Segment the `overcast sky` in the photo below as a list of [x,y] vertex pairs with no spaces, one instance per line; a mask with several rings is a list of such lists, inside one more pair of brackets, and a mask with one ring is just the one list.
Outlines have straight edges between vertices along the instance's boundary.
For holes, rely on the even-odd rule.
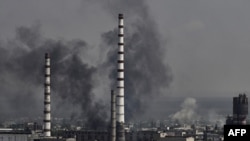
[[[250,92],[250,50],[250,1],[248,0],[185,0],[147,0],[146,3],[149,9],[149,13],[153,16],[162,37],[161,39],[166,49],[167,53],[165,60],[172,70],[173,76],[173,81],[166,95],[185,97],[198,96],[227,96],[231,97],[236,95],[240,92]],[[15,33],[15,28],[19,26],[30,26],[35,23],[41,24],[41,31],[45,37],[71,39],[75,38],[84,39],[90,46],[97,47],[101,44],[101,34],[111,30],[117,25],[116,19],[111,16],[99,1],[92,2],[89,0],[47,0],[0,0],[0,40],[6,40],[13,37]]]

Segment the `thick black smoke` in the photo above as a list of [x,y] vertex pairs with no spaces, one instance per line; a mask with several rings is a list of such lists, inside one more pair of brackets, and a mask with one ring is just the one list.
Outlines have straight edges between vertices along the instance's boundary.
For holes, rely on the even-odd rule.
[[[150,100],[160,94],[162,89],[169,87],[172,80],[171,70],[169,68],[164,62],[165,58],[165,49],[160,40],[161,40],[159,33],[155,24],[144,1],[140,0],[136,1],[132,0],[125,1],[119,0],[112,0],[107,2],[108,4],[104,3],[104,6],[108,9],[111,14],[116,13],[124,13],[125,21],[125,110],[126,120],[134,119],[139,117],[147,108],[145,106],[150,104]],[[109,48],[108,58],[106,62],[106,66],[111,67],[112,71],[110,77],[113,81],[112,85],[116,85],[115,82],[117,76],[116,71],[116,67],[118,47],[117,45],[118,41],[118,31],[116,27],[114,30],[103,34],[102,36],[107,48]],[[118,20],[116,14],[115,18]]]
[[[44,52],[50,52],[52,61],[52,102],[55,104],[52,110],[52,116],[56,114],[71,117],[74,122],[77,119],[82,118],[88,128],[95,129],[99,127],[105,126],[109,111],[106,107],[107,103],[95,99],[95,94],[93,93],[95,80],[98,75],[106,75],[107,70],[112,70],[109,72],[110,78],[104,81],[108,86],[110,79],[112,82],[111,88],[116,88],[116,68],[118,43],[117,28],[102,35],[105,48],[100,48],[100,52],[108,53],[105,63],[98,66],[85,62],[80,58],[88,52],[88,46],[86,42],[82,40],[76,40],[68,41],[43,38],[38,26],[32,27],[19,27],[16,31],[16,38],[5,42],[0,42],[0,79],[1,83],[0,88],[2,95],[0,102],[2,109],[0,112],[2,120],[12,117],[19,116],[26,116],[35,117],[42,116],[43,106],[43,102],[44,65]],[[125,99],[126,121],[134,119],[143,113],[151,99],[161,93],[161,90],[168,87],[172,80],[171,70],[164,63],[165,49],[160,41],[161,39],[156,26],[143,0],[129,0],[125,1],[119,0],[102,0],[101,2],[105,9],[114,17],[116,22],[118,13],[124,13],[125,19],[125,82]]]
[[[85,41],[79,39],[70,41],[47,39],[42,37],[39,26],[36,25],[31,27],[19,27],[16,31],[16,38],[0,44],[0,77],[1,83],[0,88],[2,97],[0,102],[2,107],[0,112],[2,120],[12,117],[18,116],[19,117],[28,117],[26,116],[35,117],[42,116],[43,106],[43,95],[44,73],[44,56],[45,52],[49,52],[51,55],[51,59],[52,101],[55,106],[52,109],[52,117],[58,114],[65,117],[70,116],[72,120],[81,119],[84,121],[87,128],[96,129],[100,127],[105,127],[107,118],[106,107],[101,101],[94,101],[94,96],[92,92],[93,88],[93,76],[95,73],[97,68],[93,67],[80,59],[80,55],[84,54],[84,52],[87,52],[88,46]],[[61,111],[61,113],[57,113],[57,111]]]

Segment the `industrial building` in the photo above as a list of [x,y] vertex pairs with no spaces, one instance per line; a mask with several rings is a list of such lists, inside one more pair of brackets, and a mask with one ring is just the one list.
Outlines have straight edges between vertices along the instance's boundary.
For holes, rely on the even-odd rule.
[[247,123],[248,107],[248,96],[247,98],[246,94],[239,94],[239,96],[237,97],[233,97],[233,116],[228,116],[226,122],[227,125],[246,125]]
[[31,134],[31,132],[27,131],[20,130],[16,130],[3,128],[4,129],[0,129],[0,140],[3,141],[28,141],[29,138]]
[[[133,132],[125,132],[125,137],[126,141],[194,141],[194,137],[188,136],[161,136],[161,132],[155,131],[137,131]],[[109,135],[107,131],[94,131],[88,130],[90,131],[60,131],[59,136],[61,136],[64,138],[76,138],[76,141],[109,141],[112,139]]]
[[104,131],[90,130],[85,130],[81,131],[58,131],[58,136],[60,136],[64,138],[75,138],[76,141],[96,141],[94,140],[99,141],[109,141],[110,137],[108,133],[108,131]]
[[[125,101],[124,97],[125,93],[124,78],[124,34],[124,19],[123,14],[118,14],[118,35],[119,39],[118,44],[117,75],[116,82],[116,89],[111,90],[111,98],[110,121],[110,125],[108,129],[100,131],[96,130],[57,130],[51,131],[51,111],[51,83],[50,58],[50,54],[48,53],[45,54],[45,66],[44,70],[45,74],[44,91],[44,103],[43,128],[39,128],[38,124],[31,124],[32,128],[34,128],[32,132],[16,131],[9,130],[7,131],[0,131],[0,141],[182,141],[215,140],[219,140],[221,136],[218,134],[213,132],[209,132],[204,130],[199,132],[194,129],[190,128],[186,129],[186,128],[165,129],[161,124],[161,129],[155,127],[155,123],[152,123],[152,127],[145,129],[141,128],[138,130],[132,130],[128,127],[125,128]],[[241,95],[240,93],[239,97],[233,97],[233,117],[229,118],[228,123],[233,124],[246,124],[246,119],[248,112],[248,99],[245,94]],[[159,125],[160,128],[160,122]]]

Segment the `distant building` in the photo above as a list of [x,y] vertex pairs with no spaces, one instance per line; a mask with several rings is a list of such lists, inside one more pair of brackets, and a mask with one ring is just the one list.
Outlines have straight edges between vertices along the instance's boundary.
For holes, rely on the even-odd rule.
[[31,134],[31,132],[20,130],[15,130],[8,128],[1,128],[0,131],[0,141],[28,141],[29,137]]
[[75,138],[76,140],[77,141],[108,141],[109,137],[109,135],[107,131],[99,131],[89,130],[85,130],[83,131],[60,131],[58,132],[58,136],[62,136],[64,138]]
[[156,141],[194,141],[195,140],[194,137],[184,137],[170,136],[171,137],[160,138]]
[[42,138],[38,139],[34,139],[33,141],[75,141],[75,138],[67,138],[69,139],[61,138]]
[[[126,132],[126,141],[194,141],[194,137],[176,136],[164,136],[167,135],[163,133],[158,131],[136,131],[132,132]],[[108,132],[104,131],[64,131],[60,132],[60,136],[61,136],[64,138],[76,137],[76,141],[110,141]]]
[[243,125],[247,124],[248,107],[248,99],[246,95],[247,94],[239,94],[239,96],[237,97],[233,97],[233,116],[228,116],[226,120],[226,124],[229,125]]

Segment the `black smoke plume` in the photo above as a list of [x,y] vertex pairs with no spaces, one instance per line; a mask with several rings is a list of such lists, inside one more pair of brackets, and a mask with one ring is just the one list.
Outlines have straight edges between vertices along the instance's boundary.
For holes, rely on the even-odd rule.
[[[0,100],[0,106],[2,107],[0,121],[12,117],[23,117],[27,116],[34,117],[42,116],[43,106],[43,102],[44,65],[44,53],[48,51],[51,55],[52,87],[52,107],[52,116],[60,115],[71,117],[72,121],[81,118],[88,128],[96,129],[100,127],[105,126],[109,111],[106,106],[109,102],[103,102],[95,99],[95,93],[93,93],[95,80],[98,75],[110,75],[109,79],[105,79],[106,85],[111,81],[110,89],[116,87],[116,68],[118,43],[117,28],[111,31],[102,34],[104,45],[100,47],[100,52],[108,53],[103,64],[94,65],[83,61],[80,57],[87,54],[89,46],[85,41],[78,39],[69,41],[63,40],[48,39],[42,36],[39,25],[29,27],[19,27],[16,31],[16,38],[5,42],[0,42],[0,79],[1,83],[0,88],[2,96]],[[151,99],[162,93],[162,89],[167,88],[170,84],[172,80],[171,72],[168,66],[164,63],[165,51],[165,46],[160,42],[161,38],[158,32],[157,27],[152,17],[149,13],[146,3],[142,0],[102,0],[98,0],[107,11],[114,17],[114,21],[117,22],[117,17],[118,13],[123,13],[125,18],[125,99],[126,121],[138,118],[142,115]],[[110,91],[107,91],[108,96]]]
[[[52,108],[52,117],[58,114],[65,117],[71,117],[73,122],[77,119],[81,119],[84,121],[86,128],[96,129],[105,126],[107,118],[106,107],[102,101],[94,101],[94,95],[92,92],[93,88],[93,76],[95,73],[97,68],[81,60],[79,56],[87,52],[88,46],[85,41],[78,39],[69,41],[49,39],[42,37],[39,24],[31,27],[18,27],[16,30],[16,38],[8,41],[9,42],[2,42],[0,48],[0,77],[1,83],[0,88],[3,99],[1,97],[1,110],[0,112],[2,120],[12,117],[18,116],[19,117],[35,117],[42,116],[43,98],[44,93],[43,89],[44,79],[44,56],[45,52],[50,53],[51,59],[51,70],[52,104],[55,104]],[[61,114],[57,112],[61,110]]]
[[[157,97],[158,94],[161,94],[164,88],[168,88],[172,80],[172,76],[170,68],[164,63],[166,50],[161,42],[161,38],[157,29],[155,22],[154,22],[144,1],[142,0],[135,1],[133,0],[124,1],[120,0],[110,0],[103,4],[111,14],[115,13],[124,13],[125,27],[125,96],[125,109],[126,121],[132,120],[137,118],[144,113],[147,106],[152,98]],[[114,30],[103,34],[102,36],[107,48],[109,48],[108,57],[106,63],[106,67],[111,68],[110,79],[113,80],[113,86],[115,86],[116,77],[117,77],[116,71],[116,67],[118,47],[118,30],[116,27]],[[114,16],[118,20],[117,14]]]

